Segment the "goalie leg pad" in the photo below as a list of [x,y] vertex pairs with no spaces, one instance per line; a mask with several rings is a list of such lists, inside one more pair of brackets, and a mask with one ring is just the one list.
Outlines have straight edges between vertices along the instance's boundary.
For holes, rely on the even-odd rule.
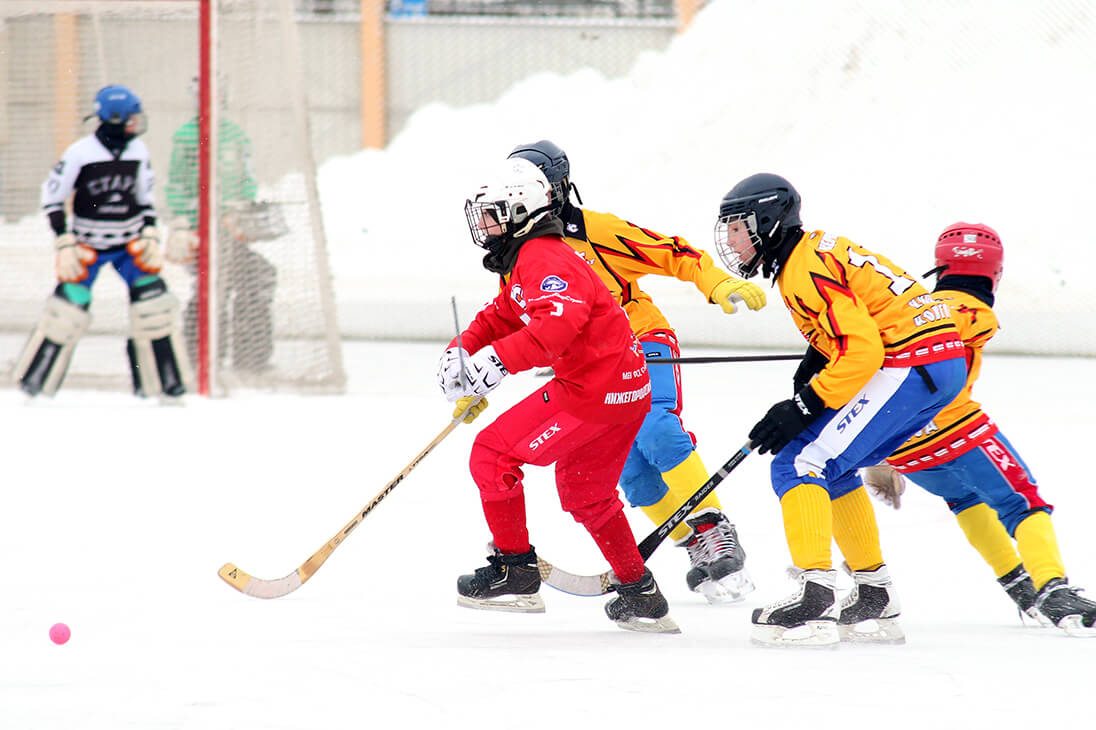
[[87,310],[90,303],[90,291],[79,285],[62,283],[47,300],[41,320],[29,338],[12,372],[12,377],[28,395],[34,396],[42,393],[52,397],[60,386],[66,374],[77,342],[86,332],[90,324],[90,315]]
[[162,279],[154,276],[139,279],[130,290],[131,337],[127,344],[135,395],[154,396],[162,394],[174,397],[184,394],[191,379],[187,360],[179,356],[182,351],[180,334],[178,325],[180,308],[179,300],[168,291]]

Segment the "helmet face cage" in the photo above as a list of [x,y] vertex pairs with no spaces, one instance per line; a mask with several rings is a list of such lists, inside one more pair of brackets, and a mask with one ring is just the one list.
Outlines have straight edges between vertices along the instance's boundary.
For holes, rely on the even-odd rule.
[[465,206],[465,213],[471,235],[476,245],[485,248],[490,248],[490,243],[502,239],[508,233],[509,225],[511,221],[510,208],[506,201],[481,201],[475,202],[467,200]]
[[981,276],[991,280],[991,290],[995,290],[1003,272],[1003,247],[996,231],[986,225],[960,223],[949,227],[939,236],[935,249],[935,265],[938,270],[938,276],[955,275]]
[[552,202],[554,196],[550,185],[543,173],[530,160],[519,159],[507,159],[497,182],[480,187],[474,197],[466,201],[465,208],[466,217],[473,240],[478,246],[490,249],[510,239],[524,235],[540,220],[554,213]]
[[717,221],[714,228],[714,242],[719,257],[729,271],[740,278],[749,278],[756,273],[761,262],[760,252],[762,248],[762,242],[757,230],[757,215],[751,211],[742,211],[723,215]]

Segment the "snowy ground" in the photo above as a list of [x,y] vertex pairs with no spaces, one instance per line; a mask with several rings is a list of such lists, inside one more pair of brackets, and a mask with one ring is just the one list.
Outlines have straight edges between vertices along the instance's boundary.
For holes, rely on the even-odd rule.
[[[526,616],[466,610],[455,606],[455,577],[481,565],[488,536],[465,462],[477,424],[460,427],[400,485],[304,587],[283,600],[261,601],[231,591],[215,574],[226,560],[268,579],[287,574],[322,545],[444,427],[450,417],[432,379],[439,345],[353,342],[346,347],[351,392],[343,397],[242,396],[228,400],[193,400],[183,408],[158,407],[120,394],[63,391],[55,400],[26,403],[16,390],[0,390],[8,470],[0,519],[0,551],[7,565],[0,622],[0,728],[311,729],[332,726],[437,728],[666,727],[683,721],[760,727],[1001,728],[1064,721],[1083,727],[1094,717],[1087,697],[1096,641],[1070,639],[1051,629],[1025,628],[938,498],[914,490],[900,511],[878,508],[886,555],[902,594],[908,645],[815,651],[760,649],[749,644],[749,610],[790,590],[782,573],[788,561],[776,500],[767,484],[767,457],[750,457],[722,486],[719,494],[740,530],[758,590],[742,605],[712,608],[684,588],[685,555],[665,544],[650,561],[684,633],[674,637],[621,632],[602,615],[602,599],[576,598],[544,588],[547,614]],[[1096,541],[1089,529],[1096,498],[1074,455],[1087,449],[1096,395],[1092,360],[990,357],[977,393],[1044,484],[1074,584],[1096,588]],[[686,416],[710,469],[728,459],[764,408],[787,394],[794,363],[687,366]],[[570,571],[593,572],[604,568],[584,531],[559,510],[547,470],[528,470],[530,529],[540,553]],[[532,375],[518,375],[503,383],[483,421],[533,388]],[[58,620],[72,626],[71,642],[55,647],[46,632]],[[638,512],[628,511],[639,537],[652,528]]]

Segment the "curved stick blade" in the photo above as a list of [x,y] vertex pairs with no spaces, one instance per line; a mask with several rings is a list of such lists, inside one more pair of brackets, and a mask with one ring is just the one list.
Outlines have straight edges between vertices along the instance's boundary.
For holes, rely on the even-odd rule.
[[229,585],[240,592],[250,596],[265,599],[270,599],[282,597],[294,591],[301,586],[303,582],[298,570],[280,579],[270,580],[255,578],[232,563],[226,563],[218,572],[219,576]]

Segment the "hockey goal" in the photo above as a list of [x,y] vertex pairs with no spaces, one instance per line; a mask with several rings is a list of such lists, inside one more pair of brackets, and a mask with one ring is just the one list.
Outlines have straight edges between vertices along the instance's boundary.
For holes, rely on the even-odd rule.
[[[150,125],[145,135],[157,181],[157,215],[166,241],[169,230],[185,228],[199,233],[200,245],[190,263],[166,263],[162,275],[183,306],[182,323],[196,384],[204,394],[225,394],[239,388],[279,389],[294,392],[341,392],[345,379],[310,134],[297,24],[291,0],[6,0],[0,4],[0,249],[5,264],[0,270],[0,363],[10,368],[54,286],[52,234],[38,207],[39,187],[66,146],[94,130],[95,120],[85,122],[97,89],[112,83],[127,85],[140,97]],[[130,380],[124,349],[128,323],[127,289],[114,271],[104,268],[93,288],[91,332],[78,345],[64,387],[128,388]]]

